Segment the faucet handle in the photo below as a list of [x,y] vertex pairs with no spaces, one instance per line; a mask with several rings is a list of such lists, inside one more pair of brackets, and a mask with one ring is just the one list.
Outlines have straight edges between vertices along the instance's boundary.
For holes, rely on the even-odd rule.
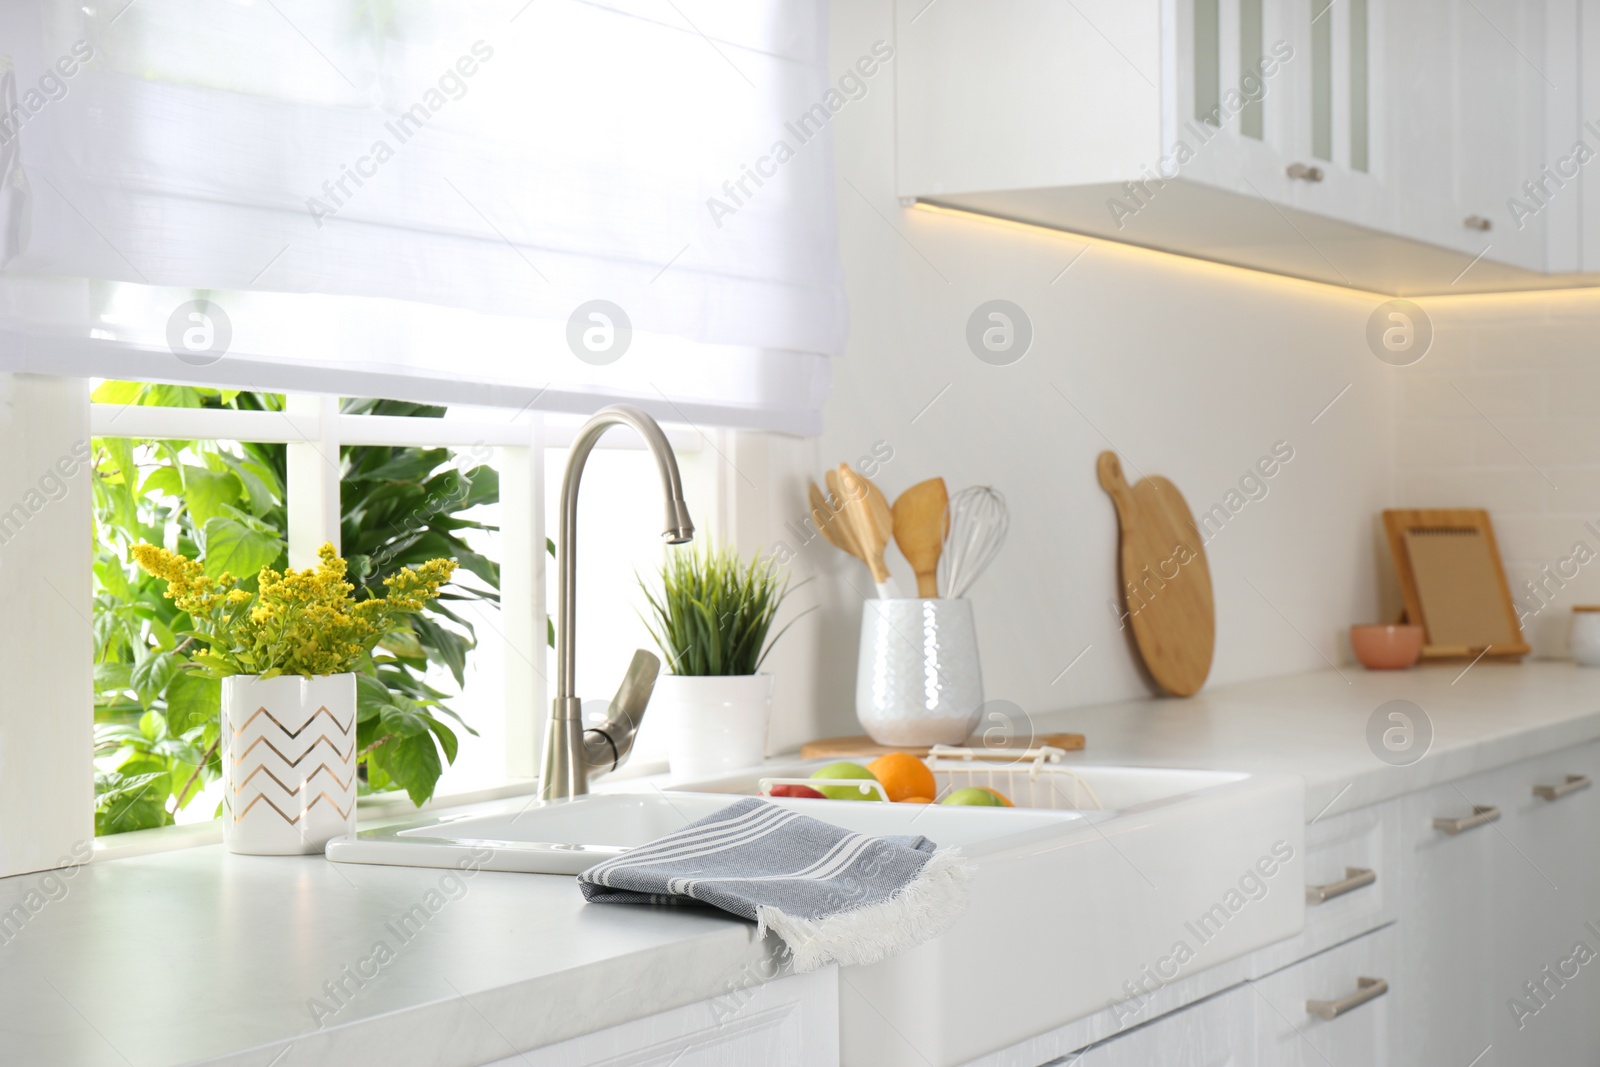
[[659,658],[647,650],[637,650],[610,705],[604,723],[585,731],[583,737],[584,757],[594,775],[614,770],[626,762],[651,696],[661,666]]

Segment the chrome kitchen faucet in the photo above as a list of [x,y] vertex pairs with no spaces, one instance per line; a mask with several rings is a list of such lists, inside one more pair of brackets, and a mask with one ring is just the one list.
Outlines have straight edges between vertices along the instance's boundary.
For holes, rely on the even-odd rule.
[[681,478],[674,452],[656,421],[637,407],[621,404],[604,407],[580,428],[572,444],[562,484],[557,552],[558,588],[556,693],[546,731],[539,791],[540,800],[561,799],[589,793],[590,778],[620,766],[630,752],[660,667],[659,659],[645,650],[637,651],[602,724],[585,730],[581,717],[581,702],[575,691],[575,594],[578,493],[586,460],[601,435],[613,425],[625,424],[638,432],[655,459],[665,496],[664,542],[677,545],[693,539],[694,528],[683,496]]

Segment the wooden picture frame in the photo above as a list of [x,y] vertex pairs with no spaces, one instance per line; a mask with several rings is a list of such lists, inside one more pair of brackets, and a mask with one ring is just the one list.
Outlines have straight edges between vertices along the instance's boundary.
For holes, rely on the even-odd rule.
[[1424,659],[1491,657],[1517,659],[1532,651],[1524,640],[1488,512],[1480,509],[1390,509],[1383,512],[1385,531],[1405,605],[1406,619],[1425,628]]

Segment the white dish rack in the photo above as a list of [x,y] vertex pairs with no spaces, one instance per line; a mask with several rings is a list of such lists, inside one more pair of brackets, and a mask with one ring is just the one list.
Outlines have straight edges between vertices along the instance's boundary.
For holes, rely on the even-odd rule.
[[[987,749],[934,745],[924,761],[934,774],[938,801],[962,788],[988,787],[1001,793],[1017,807],[1056,810],[1102,810],[1102,804],[1092,787],[1077,774],[1059,764],[1066,751],[1048,745],[1024,750]],[[856,786],[865,798],[875,793],[878,799],[888,800],[879,782],[832,778],[821,783],[809,778],[763,777],[758,784],[759,795],[769,796],[773,786],[794,784],[814,788]]]

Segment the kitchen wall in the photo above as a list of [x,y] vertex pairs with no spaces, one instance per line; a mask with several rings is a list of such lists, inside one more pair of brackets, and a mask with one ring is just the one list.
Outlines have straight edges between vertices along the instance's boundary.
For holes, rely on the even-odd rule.
[[1396,500],[1408,506],[1473,506],[1489,508],[1515,597],[1524,612],[1524,630],[1537,656],[1565,656],[1572,604],[1600,603],[1600,370],[1595,357],[1600,328],[1600,293],[1580,291],[1421,301],[1437,332],[1433,348],[1422,361],[1401,371],[1396,400]]
[[[1116,520],[1093,472],[1097,452],[1116,449],[1129,476],[1162,473],[1178,484],[1196,514],[1223,502],[1243,502],[1206,546],[1216,595],[1218,640],[1211,684],[1315,669],[1346,660],[1345,626],[1379,617],[1379,540],[1376,516],[1392,493],[1392,405],[1402,370],[1379,362],[1364,341],[1371,296],[1056,234],[901,207],[895,182],[892,59],[834,117],[838,208],[851,314],[850,349],[837,361],[825,432],[818,441],[745,443],[736,490],[739,528],[796,550],[796,574],[816,577],[796,598],[817,605],[772,660],[780,676],[774,751],[815,736],[856,732],[853,689],[862,594],[872,589],[864,568],[817,539],[803,546],[790,524],[805,517],[805,482],[829,466],[893,450],[876,479],[890,497],[921,479],[942,474],[952,488],[988,483],[1003,491],[1013,509],[1010,542],[974,592],[987,696],[1033,712],[1144,695],[1148,690],[1110,604],[1116,600]],[[979,303],[1012,300],[1030,319],[1035,338],[1023,359],[1005,367],[981,362],[967,345],[967,322]],[[841,0],[833,5],[832,65],[841,74],[881,41],[893,44],[892,0]],[[1269,481],[1249,482],[1255,464],[1283,442],[1294,454]],[[913,589],[908,566],[895,555],[896,575]]]

